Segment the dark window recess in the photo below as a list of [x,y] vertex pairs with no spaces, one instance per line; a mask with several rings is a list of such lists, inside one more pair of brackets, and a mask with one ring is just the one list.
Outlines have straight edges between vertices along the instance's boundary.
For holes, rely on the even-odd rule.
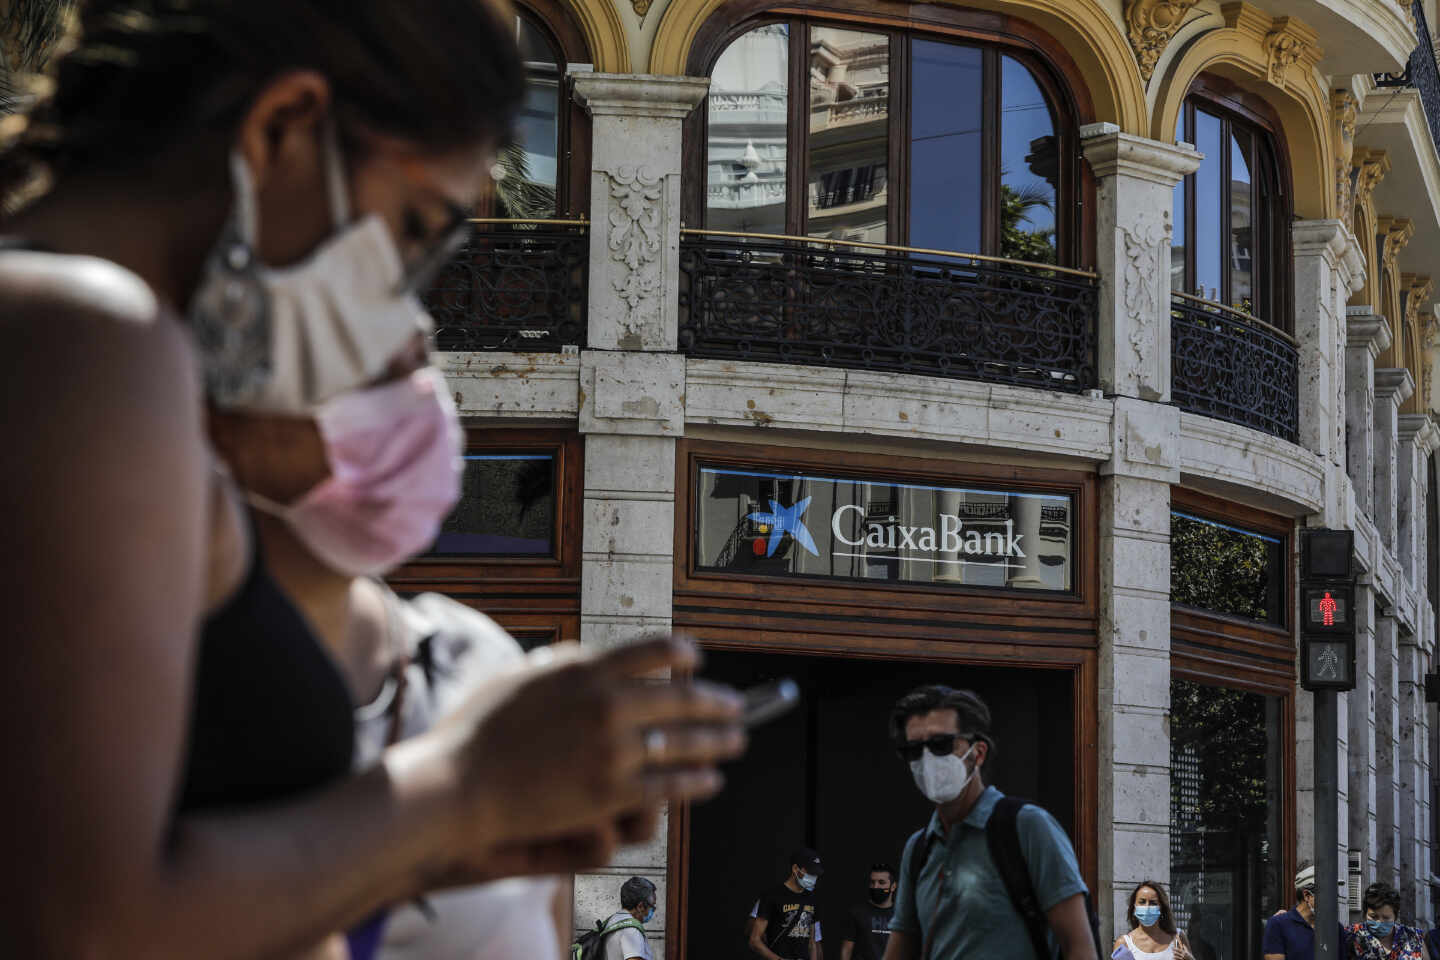
[[1282,539],[1178,512],[1171,512],[1171,601],[1176,604],[1276,625],[1284,624],[1284,543]]
[[493,556],[548,557],[555,555],[555,456],[551,454],[518,453],[514,454],[475,454],[466,456],[461,499],[443,525],[431,552],[431,556]]
[[1174,679],[1171,683],[1170,743],[1171,747],[1171,898],[1177,926],[1185,930],[1195,956],[1234,959],[1260,956],[1263,924],[1275,911],[1289,905],[1281,894],[1290,887],[1280,875],[1284,858],[1280,819],[1284,784],[1281,748],[1283,704],[1279,698]]

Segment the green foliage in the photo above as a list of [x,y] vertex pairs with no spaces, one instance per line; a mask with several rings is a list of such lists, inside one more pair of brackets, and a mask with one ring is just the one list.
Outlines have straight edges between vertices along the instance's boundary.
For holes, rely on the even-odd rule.
[[[1171,747],[1178,768],[1187,752],[1198,758],[1201,781],[1196,818],[1207,833],[1265,834],[1267,826],[1268,805],[1267,756],[1271,746],[1267,733],[1265,697],[1258,694],[1177,680],[1171,683]],[[1171,814],[1178,819],[1183,813],[1177,808]]]
[[1175,603],[1266,622],[1278,612],[1271,609],[1271,570],[1279,561],[1277,549],[1268,541],[1175,514],[1171,522],[1171,600]]
[[43,70],[64,31],[68,17],[75,5],[75,0],[0,0],[0,77],[0,113],[6,113],[16,108],[22,98],[26,75]]
[[1000,256],[1010,259],[1053,264],[1056,260],[1054,227],[1041,230],[1025,230],[1022,224],[1033,224],[1030,218],[1031,211],[1037,208],[1052,209],[1050,190],[1039,184],[1031,184],[1018,190],[1007,184],[1001,186],[1000,233]]
[[556,194],[553,186],[530,180],[529,162],[522,144],[510,143],[502,148],[497,159],[497,165],[504,174],[496,180],[497,216],[520,219],[542,219],[554,217],[556,212]]

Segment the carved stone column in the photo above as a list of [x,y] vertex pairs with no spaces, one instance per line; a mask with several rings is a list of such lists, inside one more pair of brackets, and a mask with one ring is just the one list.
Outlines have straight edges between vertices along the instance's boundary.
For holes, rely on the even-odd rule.
[[1414,384],[1411,374],[1405,368],[1383,368],[1375,370],[1375,381],[1374,464],[1375,512],[1374,519],[1384,547],[1393,553],[1396,549],[1397,537],[1398,479],[1397,473],[1399,408],[1413,392]]
[[1407,585],[1423,596],[1426,588],[1426,495],[1427,491],[1426,460],[1436,447],[1437,429],[1428,416],[1417,414],[1400,414],[1397,419],[1397,554]]
[[1198,168],[1203,156],[1192,149],[1120,133],[1114,124],[1100,123],[1082,127],[1083,150],[1097,179],[1097,267],[1101,275],[1097,362],[1100,386],[1108,394],[1165,404],[1170,398],[1170,256],[1174,184]]
[[593,116],[591,196],[591,240],[588,348],[595,350],[674,351],[677,346],[681,152],[681,122],[706,97],[708,78],[578,73],[575,78],[575,97]]
[[1345,411],[1347,471],[1354,489],[1358,508],[1367,516],[1374,518],[1374,448],[1375,361],[1391,344],[1391,328],[1384,317],[1373,313],[1369,306],[1347,307],[1347,329],[1345,379],[1346,407]]

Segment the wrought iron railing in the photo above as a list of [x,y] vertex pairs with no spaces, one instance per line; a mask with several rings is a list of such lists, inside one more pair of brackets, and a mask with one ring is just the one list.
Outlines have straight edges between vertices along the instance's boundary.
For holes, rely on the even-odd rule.
[[1292,442],[1298,441],[1298,350],[1293,339],[1280,330],[1241,311],[1184,294],[1172,296],[1172,401],[1184,410],[1250,427]]
[[879,244],[703,230],[682,230],[680,265],[680,350],[698,357],[859,368],[1016,384],[1076,392],[1095,386],[1095,332],[1098,303],[1097,275],[1086,271],[973,255]]
[[507,351],[558,352],[568,345],[583,345],[589,245],[586,220],[520,220],[476,219],[468,242],[440,273],[423,298],[435,321],[437,349],[455,351],[503,350]]
[[1434,46],[1421,0],[1414,0],[1411,5],[1416,28],[1417,45],[1412,52],[1404,70],[1398,74],[1376,74],[1374,78],[1378,87],[1412,86],[1420,93],[1421,101],[1430,129],[1432,140],[1440,151],[1440,68],[1437,64]]

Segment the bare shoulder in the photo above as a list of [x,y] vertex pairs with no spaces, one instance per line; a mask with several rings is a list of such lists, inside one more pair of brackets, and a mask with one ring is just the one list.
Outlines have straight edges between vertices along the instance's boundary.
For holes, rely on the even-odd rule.
[[0,257],[0,304],[6,317],[39,309],[86,317],[103,318],[141,326],[153,325],[160,315],[159,304],[151,288],[136,274],[110,261],[93,257],[33,251],[11,251]]

